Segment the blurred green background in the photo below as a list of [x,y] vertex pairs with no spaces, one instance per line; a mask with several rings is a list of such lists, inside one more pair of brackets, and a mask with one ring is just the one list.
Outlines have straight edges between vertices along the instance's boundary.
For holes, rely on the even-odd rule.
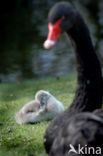
[[[48,29],[47,22],[48,24],[47,16],[48,12],[52,5],[54,5],[58,0],[12,0],[8,1],[2,1],[0,7],[0,82],[11,82],[22,81],[28,79],[37,79],[50,76],[57,76],[65,75],[72,72],[76,71],[75,65],[76,63],[74,54],[71,48],[69,48],[70,44],[69,45],[67,41],[65,35],[61,35],[58,42],[55,47],[48,51],[44,50],[42,45],[47,35]],[[86,22],[89,27],[95,49],[103,67],[103,0],[66,0],[75,4],[76,8],[80,11]]]

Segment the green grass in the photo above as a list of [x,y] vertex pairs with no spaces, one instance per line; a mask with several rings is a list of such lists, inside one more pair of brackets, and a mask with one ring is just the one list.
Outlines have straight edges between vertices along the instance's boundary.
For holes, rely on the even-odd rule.
[[44,90],[50,91],[51,95],[52,94],[59,100],[64,104],[65,109],[71,104],[74,94],[76,86],[76,75],[67,75],[69,76],[65,76],[61,77],[58,81],[56,78],[50,78],[39,80],[27,81],[20,83],[4,84],[0,84],[0,156],[7,156],[5,155],[12,156],[31,156],[29,155],[38,156],[46,156],[45,150],[43,144],[43,138],[45,131],[46,127],[48,126],[49,122],[43,122],[38,124],[32,125],[18,125],[15,120],[15,115],[18,110],[26,103],[34,98],[35,93],[39,90],[43,89]]

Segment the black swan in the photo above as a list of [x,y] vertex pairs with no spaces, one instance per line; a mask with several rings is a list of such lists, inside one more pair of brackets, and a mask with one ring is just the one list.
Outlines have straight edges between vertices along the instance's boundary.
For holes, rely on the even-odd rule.
[[49,120],[53,119],[56,115],[64,111],[64,107],[62,103],[56,99],[53,95],[48,92],[43,90],[39,90],[36,94],[35,96],[35,100],[33,100],[24,105],[16,115],[15,119],[18,124],[35,123],[40,122],[45,120]]
[[103,155],[103,110],[97,110],[92,113],[88,112],[80,113],[76,114],[69,123],[67,121],[67,125],[66,125],[60,130],[59,134],[53,143],[52,147],[50,151],[49,156],[67,156],[92,155],[96,155],[103,156],[102,153]]
[[87,111],[91,112],[97,108],[101,108],[102,104],[102,76],[100,64],[98,59],[95,53],[91,39],[89,31],[84,21],[81,16],[78,12],[73,5],[68,2],[59,2],[50,10],[49,17],[49,32],[48,37],[43,46],[47,49],[51,48],[55,43],[58,37],[61,32],[66,32],[68,36],[71,40],[71,42],[75,50],[75,52],[77,63],[78,81],[78,85],[74,99],[70,107],[65,111],[55,118],[48,127],[44,138],[44,142],[47,153],[49,153],[50,150],[52,145],[55,140],[55,139],[59,134],[60,129],[61,129],[71,121],[72,117],[78,113]]

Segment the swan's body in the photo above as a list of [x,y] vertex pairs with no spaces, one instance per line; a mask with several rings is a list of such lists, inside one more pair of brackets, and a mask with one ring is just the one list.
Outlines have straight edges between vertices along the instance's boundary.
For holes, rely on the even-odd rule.
[[29,123],[35,123],[40,122],[46,120],[50,120],[54,118],[55,116],[65,110],[64,109],[64,108],[61,102],[59,101],[52,95],[49,92],[41,90],[37,92],[35,96],[35,100],[33,100],[24,105],[21,109],[16,115],[16,120],[18,124]]
[[[55,43],[59,35],[56,34],[58,29],[58,34],[59,34],[64,31],[65,31],[70,38],[74,48],[75,48],[75,52],[77,63],[78,81],[78,85],[74,99],[70,107],[65,111],[54,119],[48,127],[44,138],[44,142],[46,150],[49,154],[50,150],[53,152],[55,148],[54,147],[55,142],[56,138],[58,138],[59,142],[62,137],[61,135],[60,137],[60,132],[63,128],[63,127],[67,128],[73,119],[75,115],[79,113],[88,111],[90,112],[98,108],[101,108],[102,104],[102,77],[100,64],[98,59],[95,53],[93,46],[88,29],[84,21],[77,11],[70,3],[66,2],[59,2],[50,10],[49,17],[49,32],[50,32],[46,41],[43,46],[48,49],[52,47]],[[51,44],[50,40],[54,40],[54,44]],[[63,155],[63,153],[60,155],[60,152],[58,156],[64,156]],[[56,147],[59,146],[58,144]]]
[[[103,113],[103,109],[100,113],[100,111],[91,113],[87,112],[81,113],[76,114],[69,123],[62,128],[59,133],[59,135],[55,140],[54,142],[50,153],[49,156],[73,156],[92,155],[96,155],[96,152],[98,153],[97,155],[102,156],[103,152],[102,147],[103,149]],[[79,146],[84,149],[81,151],[79,151]],[[90,147],[94,148],[94,150],[88,150],[89,148]],[[85,151],[85,146],[88,149],[86,150]],[[95,150],[98,148],[98,151]],[[80,153],[80,154],[77,153],[81,152]]]

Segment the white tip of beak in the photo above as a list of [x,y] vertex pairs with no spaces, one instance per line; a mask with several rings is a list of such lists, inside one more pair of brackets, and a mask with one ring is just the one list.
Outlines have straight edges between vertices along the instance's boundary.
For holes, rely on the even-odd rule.
[[50,40],[46,40],[43,45],[45,49],[49,49],[54,46],[55,42],[55,41]]

